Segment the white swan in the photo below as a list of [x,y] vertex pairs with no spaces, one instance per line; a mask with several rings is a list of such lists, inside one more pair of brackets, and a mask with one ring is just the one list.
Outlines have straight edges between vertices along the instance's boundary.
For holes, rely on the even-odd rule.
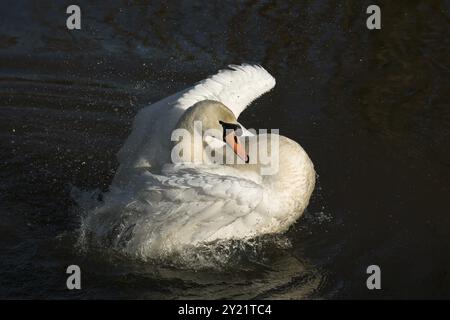
[[[136,116],[131,134],[118,154],[120,165],[109,192],[105,194],[103,204],[89,211],[83,222],[83,231],[95,241],[111,246],[128,254],[146,257],[169,253],[189,246],[221,239],[249,238],[260,234],[283,232],[302,214],[307,205],[315,184],[315,173],[313,165],[305,151],[295,142],[285,137],[271,134],[250,137],[244,147],[241,137],[225,134],[226,127],[244,129],[236,120],[241,112],[255,99],[275,86],[275,80],[262,66],[242,65],[230,67],[188,89],[164,99],[141,110]],[[196,130],[193,125],[194,121],[201,121],[203,133],[208,129],[215,129],[224,131],[223,141],[213,136],[205,135],[200,151],[203,161],[183,164],[171,164],[171,151],[174,144],[171,140],[172,130],[182,127],[192,133]],[[224,164],[214,164],[204,153],[206,146],[212,147],[217,152],[232,150],[245,160],[252,147],[260,147],[261,137],[268,138],[269,154],[277,152],[278,171],[271,175],[261,175],[261,161],[228,165]],[[279,143],[279,150],[274,150],[269,142],[276,138]]]

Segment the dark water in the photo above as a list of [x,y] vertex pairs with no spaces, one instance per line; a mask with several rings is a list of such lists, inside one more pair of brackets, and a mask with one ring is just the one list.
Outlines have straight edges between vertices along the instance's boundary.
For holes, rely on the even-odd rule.
[[[274,1],[208,2],[176,1],[148,4],[143,1],[78,1],[82,11],[82,31],[67,31],[65,10],[71,1],[32,1],[2,0],[0,9],[0,298],[404,298],[450,298],[450,209],[449,5],[447,1],[377,1],[382,10],[382,31],[369,31],[365,26],[366,8],[373,1]],[[319,181],[307,212],[284,236],[257,241],[253,245],[237,243],[226,248],[230,262],[220,268],[183,268],[168,264],[145,263],[77,247],[79,217],[70,193],[73,186],[86,190],[107,189],[117,166],[115,155],[130,131],[131,120],[141,107],[191,85],[231,63],[260,63],[277,78],[277,87],[245,111],[239,120],[250,128],[280,128],[281,133],[299,142],[307,151],[315,164]],[[82,270],[82,290],[67,291],[65,270],[69,264],[78,264]],[[373,264],[380,265],[382,273],[382,290],[369,291],[366,287],[366,267]]]

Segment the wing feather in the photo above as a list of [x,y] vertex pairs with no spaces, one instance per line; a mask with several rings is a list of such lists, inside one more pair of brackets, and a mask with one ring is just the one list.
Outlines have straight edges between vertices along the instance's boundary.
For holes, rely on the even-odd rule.
[[173,246],[211,241],[216,239],[222,230],[236,224],[243,224],[247,216],[253,214],[262,200],[264,192],[262,186],[252,181],[240,178],[209,173],[194,167],[181,167],[171,170],[169,174],[161,175],[153,174],[146,170],[142,170],[133,177],[133,183],[124,189],[114,189],[106,195],[104,204],[91,214],[84,224],[87,231],[95,234],[97,239],[105,245],[112,245],[117,249],[122,250],[131,255],[143,255],[147,256],[156,251],[169,250]]
[[275,78],[261,66],[257,65],[252,65],[244,64],[242,65],[230,65],[228,69],[221,70],[216,74],[200,82],[181,96],[177,103],[178,108],[186,109],[198,102],[207,99],[219,101],[231,109],[238,119],[241,112],[256,99],[273,88],[276,83]]

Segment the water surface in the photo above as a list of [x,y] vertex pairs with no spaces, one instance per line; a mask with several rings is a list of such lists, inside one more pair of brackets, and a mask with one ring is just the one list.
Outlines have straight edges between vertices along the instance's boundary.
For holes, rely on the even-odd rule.
[[[284,298],[288,299],[373,298],[450,298],[450,217],[449,213],[450,169],[449,138],[450,134],[449,87],[449,3],[445,1],[413,1],[381,2],[382,30],[370,31],[365,27],[366,9],[371,1],[276,1],[208,2],[175,1],[149,4],[143,1],[78,1],[82,11],[82,31],[68,31],[65,26],[67,3],[5,0],[0,6],[0,298]],[[241,115],[240,122],[251,128],[279,128],[282,134],[299,142],[313,159],[319,180],[306,214],[284,235],[255,240],[252,244],[235,242],[199,254],[193,261],[195,268],[130,260],[98,250],[84,250],[78,246],[80,217],[70,193],[73,187],[85,190],[107,190],[117,166],[115,155],[129,133],[134,115],[140,108],[187,87],[231,63],[260,63],[278,79],[275,90],[259,99]],[[81,265],[83,290],[67,291],[65,270],[69,264]],[[382,291],[369,291],[366,287],[366,267],[375,263],[382,269]]]

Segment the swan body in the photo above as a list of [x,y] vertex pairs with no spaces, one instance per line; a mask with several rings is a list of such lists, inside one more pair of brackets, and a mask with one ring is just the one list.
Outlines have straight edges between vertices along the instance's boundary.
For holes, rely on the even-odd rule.
[[[283,232],[302,214],[308,204],[315,182],[314,166],[306,153],[298,143],[281,135],[265,134],[249,136],[244,148],[238,149],[239,138],[229,140],[224,132],[224,141],[235,143],[233,150],[248,153],[252,147],[259,147],[262,140],[268,141],[268,155],[277,155],[278,170],[274,174],[263,175],[260,170],[263,164],[259,158],[248,163],[216,164],[203,153],[201,162],[171,163],[171,151],[175,142],[170,140],[172,130],[179,128],[194,132],[192,122],[199,121],[207,128],[220,130],[223,123],[237,127],[241,126],[236,120],[241,112],[256,98],[273,88],[276,80],[261,66],[241,65],[222,71],[191,88],[164,99],[140,111],[135,119],[132,132],[118,154],[120,165],[109,191],[105,194],[103,203],[90,211],[83,221],[84,231],[95,240],[109,245],[128,254],[148,257],[183,250],[186,246],[226,239],[244,239],[263,234]],[[215,152],[225,152],[227,144],[217,146]],[[209,140],[201,141],[204,148],[214,138],[208,136]],[[276,150],[272,145],[272,140],[277,142]]]

